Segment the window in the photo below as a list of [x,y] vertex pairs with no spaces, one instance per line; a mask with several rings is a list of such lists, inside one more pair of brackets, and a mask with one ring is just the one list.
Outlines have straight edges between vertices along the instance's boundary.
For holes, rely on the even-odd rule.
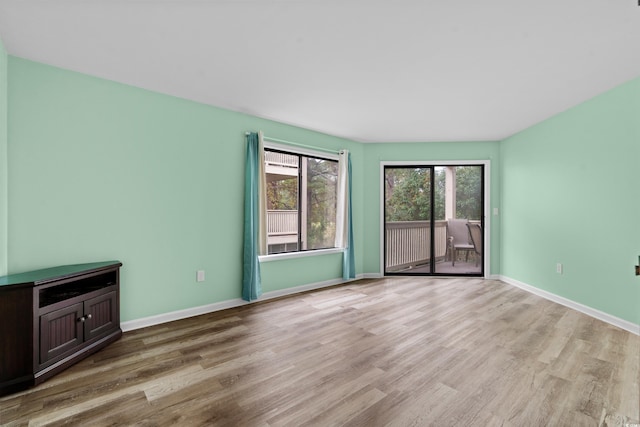
[[267,188],[267,236],[268,254],[331,248],[335,245],[338,161],[315,156],[271,149],[265,149],[265,169]]

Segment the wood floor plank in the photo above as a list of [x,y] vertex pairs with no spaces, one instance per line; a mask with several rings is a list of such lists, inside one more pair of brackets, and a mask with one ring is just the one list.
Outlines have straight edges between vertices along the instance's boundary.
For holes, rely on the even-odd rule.
[[35,425],[230,426],[425,426],[598,426],[601,419],[637,422],[640,418],[640,337],[500,282],[491,280],[412,277],[394,277],[358,281],[128,332],[121,339],[35,388],[0,398],[0,425],[21,426]]

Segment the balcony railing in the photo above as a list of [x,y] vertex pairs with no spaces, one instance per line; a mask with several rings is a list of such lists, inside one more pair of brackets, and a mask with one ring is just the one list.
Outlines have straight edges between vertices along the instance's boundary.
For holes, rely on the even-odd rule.
[[297,210],[267,210],[267,243],[269,246],[274,245],[284,245],[296,243],[298,242],[298,214]]
[[[420,266],[429,263],[431,259],[430,230],[430,221],[400,221],[385,223],[386,242],[385,263],[386,271],[399,271]],[[436,262],[443,260],[447,253],[447,220],[438,220],[434,221],[435,257]],[[480,221],[470,220],[469,223],[480,223]]]
[[[385,227],[386,239],[386,243],[385,264],[388,271],[397,271],[416,266],[430,262],[431,256],[430,233],[430,221],[400,221],[398,222],[387,222]],[[435,256],[437,260],[445,257],[447,244],[446,239],[446,221],[435,221]]]
[[282,153],[269,151],[265,151],[264,154],[266,163],[281,166],[293,167],[298,168],[298,156]]
[[267,210],[267,232],[268,236],[283,235],[292,234],[297,235],[298,229],[298,210]]
[[[430,263],[431,256],[430,233],[430,221],[401,221],[399,222],[389,222],[385,223],[386,242],[385,263],[387,271],[398,271]],[[298,224],[298,210],[267,210],[268,244],[277,244],[297,242]],[[435,239],[435,257],[437,261],[444,259],[447,249],[447,229],[445,220],[435,221],[434,235]]]

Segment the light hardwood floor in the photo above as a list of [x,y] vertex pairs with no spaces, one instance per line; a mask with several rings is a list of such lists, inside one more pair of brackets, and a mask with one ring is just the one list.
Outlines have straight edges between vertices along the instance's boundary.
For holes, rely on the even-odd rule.
[[181,426],[202,425],[257,426],[345,425],[362,426],[610,426],[639,421],[640,337],[497,281],[473,279],[396,278],[365,280],[125,333],[122,339],[39,386],[20,393],[0,398],[0,425],[97,425]]

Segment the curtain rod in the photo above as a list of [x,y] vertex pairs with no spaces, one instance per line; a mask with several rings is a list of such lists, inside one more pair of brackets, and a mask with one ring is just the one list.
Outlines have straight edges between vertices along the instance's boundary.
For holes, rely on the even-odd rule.
[[[295,142],[280,139],[264,136],[263,135],[263,140],[267,140],[273,142],[286,144],[309,149],[313,150],[326,152],[334,154],[338,154],[340,153],[339,149],[338,151],[324,148],[307,145]],[[246,131],[245,135],[249,135],[251,133]]]

